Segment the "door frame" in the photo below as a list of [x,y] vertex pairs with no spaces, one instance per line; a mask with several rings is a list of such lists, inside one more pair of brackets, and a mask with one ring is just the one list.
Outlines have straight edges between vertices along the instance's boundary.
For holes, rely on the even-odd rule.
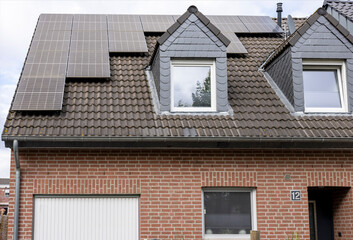
[[[317,222],[317,213],[316,204],[316,200],[309,200],[308,203],[308,211],[309,209],[309,204],[313,204],[314,214],[314,223],[315,227],[314,225],[315,236],[315,240],[318,240]],[[310,219],[309,220],[309,231],[310,229]],[[309,213],[309,218],[310,218],[310,214]]]

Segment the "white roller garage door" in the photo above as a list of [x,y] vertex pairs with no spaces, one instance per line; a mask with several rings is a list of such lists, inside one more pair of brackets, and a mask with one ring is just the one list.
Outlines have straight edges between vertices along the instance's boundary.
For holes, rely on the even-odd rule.
[[61,197],[36,196],[34,206],[34,240],[96,240],[100,239],[109,240],[139,240],[139,201],[138,197]]

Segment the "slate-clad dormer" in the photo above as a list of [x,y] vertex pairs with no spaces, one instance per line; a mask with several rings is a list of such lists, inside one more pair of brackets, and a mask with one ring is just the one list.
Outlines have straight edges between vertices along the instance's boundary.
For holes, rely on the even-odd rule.
[[227,47],[230,42],[203,14],[199,12],[195,6],[191,6],[158,40],[158,47],[154,55],[152,66],[152,73],[159,98],[160,112],[223,112],[228,111],[227,70]]
[[346,29],[341,26],[338,21],[325,11],[324,9],[320,8],[294,33],[275,51],[265,65],[265,69],[271,78],[277,85],[292,106],[295,112],[314,113],[352,113],[353,107],[353,38]]

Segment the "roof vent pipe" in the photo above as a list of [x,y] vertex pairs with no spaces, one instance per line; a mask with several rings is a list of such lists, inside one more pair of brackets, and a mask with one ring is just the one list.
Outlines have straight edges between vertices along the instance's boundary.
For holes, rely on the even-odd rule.
[[281,22],[282,18],[282,11],[283,13],[282,3],[278,2],[280,3],[277,3],[277,11],[276,9],[277,15],[277,22],[278,26],[282,28],[282,20]]

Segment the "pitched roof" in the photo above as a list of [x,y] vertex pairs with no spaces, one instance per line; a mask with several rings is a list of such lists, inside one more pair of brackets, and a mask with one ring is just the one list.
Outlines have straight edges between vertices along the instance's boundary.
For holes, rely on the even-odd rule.
[[281,37],[264,35],[252,35],[240,37],[241,42],[245,45],[249,52],[248,56],[234,56],[228,57],[229,102],[234,112],[233,116],[225,115],[210,116],[206,115],[159,115],[154,112],[147,78],[144,70],[157,43],[159,36],[146,36],[149,52],[148,56],[111,56],[110,60],[111,64],[112,78],[108,81],[99,82],[85,81],[68,81],[65,88],[63,111],[54,114],[46,113],[34,113],[10,111],[4,128],[3,139],[8,140],[22,137],[28,140],[39,136],[42,141],[55,141],[61,138],[74,138],[78,141],[85,139],[103,138],[107,141],[111,141],[115,138],[133,139],[137,141],[146,138],[156,138],[160,141],[164,141],[169,138],[189,140],[196,139],[201,142],[203,137],[216,140],[221,138],[264,139],[316,139],[345,139],[353,137],[353,125],[352,116],[343,115],[339,116],[311,115],[301,116],[291,114],[284,105],[258,69],[270,53],[284,41]]
[[338,12],[349,19],[353,21],[353,2],[349,1],[326,1],[325,0],[324,5],[329,6],[333,8]]
[[341,25],[339,23],[334,17],[327,13],[325,9],[321,8],[319,8],[315,13],[310,16],[307,20],[303,22],[301,26],[291,35],[277,48],[276,48],[274,52],[273,51],[264,65],[265,68],[269,64],[288,47],[290,46],[294,46],[301,37],[315,22],[320,16],[324,16],[332,25],[336,27],[336,29],[352,43],[353,43],[353,36]]

